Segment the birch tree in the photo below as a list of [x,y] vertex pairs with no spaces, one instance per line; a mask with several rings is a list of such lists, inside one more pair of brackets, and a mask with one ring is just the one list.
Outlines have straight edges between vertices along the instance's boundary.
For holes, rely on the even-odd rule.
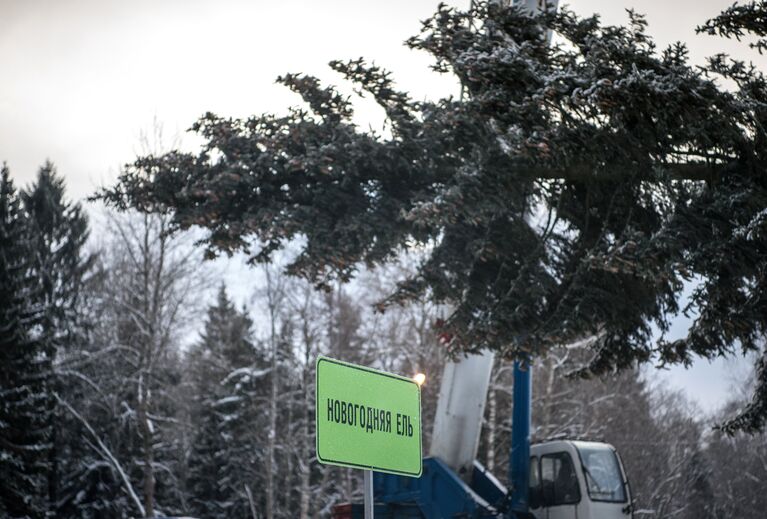
[[[181,381],[179,348],[182,333],[196,310],[195,300],[207,282],[196,250],[185,245],[182,238],[167,233],[167,219],[146,215],[107,215],[109,230],[107,245],[102,252],[99,271],[93,286],[88,309],[92,325],[87,346],[69,356],[61,365],[59,371],[73,387],[65,399],[84,420],[74,420],[83,431],[81,441],[91,448],[93,463],[75,467],[77,477],[86,480],[93,478],[92,494],[72,495],[70,506],[77,507],[85,495],[94,499],[90,505],[95,509],[105,507],[118,516],[138,511],[145,517],[181,509],[183,505],[182,485],[178,480],[180,464],[183,458],[178,416],[183,408],[179,386]],[[113,503],[99,494],[99,479],[103,477],[100,466],[113,474],[113,487],[107,486],[116,495]],[[118,496],[131,488],[141,496],[141,507],[130,501],[122,503]],[[122,472],[127,472],[131,485],[125,484]]]
[[321,297],[308,283],[293,283],[288,298],[289,305],[288,310],[295,318],[296,348],[299,361],[295,369],[300,371],[297,413],[298,422],[296,430],[297,444],[295,450],[295,457],[298,470],[298,519],[309,519],[313,514],[315,500],[319,498],[320,492],[312,492],[313,475],[320,471],[314,452],[315,440],[314,436],[315,374],[315,361],[322,345],[323,329],[320,317],[322,305]]

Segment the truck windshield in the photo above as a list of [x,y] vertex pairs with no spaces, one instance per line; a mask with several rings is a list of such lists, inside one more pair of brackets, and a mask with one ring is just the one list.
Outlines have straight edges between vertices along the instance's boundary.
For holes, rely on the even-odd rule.
[[626,496],[623,479],[618,460],[613,450],[603,445],[582,445],[577,446],[582,463],[589,496],[593,501],[626,502]]

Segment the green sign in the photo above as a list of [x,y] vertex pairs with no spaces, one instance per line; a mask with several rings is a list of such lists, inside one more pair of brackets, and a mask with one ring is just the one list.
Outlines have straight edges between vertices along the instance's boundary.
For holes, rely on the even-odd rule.
[[316,447],[318,460],[322,463],[418,477],[422,471],[420,388],[412,379],[324,357],[318,357],[316,364]]

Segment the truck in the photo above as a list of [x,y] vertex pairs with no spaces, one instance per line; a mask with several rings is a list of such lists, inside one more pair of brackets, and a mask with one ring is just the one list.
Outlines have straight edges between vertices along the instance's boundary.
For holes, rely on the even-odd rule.
[[[508,469],[508,489],[476,459],[487,392],[494,359],[493,353],[487,352],[480,355],[472,355],[446,365],[439,395],[429,455],[423,459],[423,474],[418,478],[382,473],[373,473],[374,514],[376,519],[627,519],[633,516],[632,498],[628,479],[619,455],[611,444],[580,439],[559,438],[530,444],[531,393],[531,366],[525,362],[515,362],[514,369],[511,446]],[[363,519],[363,504],[347,503],[333,508],[333,519]]]

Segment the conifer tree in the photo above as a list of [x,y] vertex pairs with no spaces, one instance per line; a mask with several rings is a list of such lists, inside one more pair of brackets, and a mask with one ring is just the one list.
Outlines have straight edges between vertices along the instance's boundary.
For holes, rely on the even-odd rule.
[[[56,172],[54,165],[47,161],[39,170],[36,181],[28,188],[21,192],[21,200],[28,216],[31,241],[30,258],[32,262],[32,275],[39,285],[37,304],[43,309],[43,330],[47,347],[46,353],[55,369],[56,359],[61,349],[73,349],[83,341],[82,323],[77,318],[77,305],[83,281],[83,277],[94,261],[92,257],[86,257],[83,250],[89,235],[87,218],[79,204],[69,202],[65,198],[65,182]],[[59,471],[59,452],[62,442],[57,425],[59,420],[54,398],[51,393],[47,406],[52,420],[52,448],[50,452],[49,501],[55,505],[58,501]],[[66,385],[54,373],[51,378],[51,389],[59,393]]]
[[[299,235],[303,247],[288,270],[321,285],[352,278],[359,266],[384,263],[415,242],[429,251],[429,257],[380,307],[426,295],[455,309],[444,322],[443,336],[453,352],[493,349],[507,357],[544,356],[551,347],[593,337],[591,357],[579,374],[604,373],[658,357],[662,363],[690,363],[695,355],[709,358],[759,350],[767,325],[767,186],[764,173],[767,162],[767,80],[761,70],[719,54],[700,67],[692,64],[682,42],[660,50],[649,35],[644,17],[630,11],[627,26],[604,26],[597,15],[583,18],[566,9],[533,17],[519,8],[478,0],[466,12],[443,5],[406,44],[433,55],[435,71],[455,74],[465,96],[420,102],[397,90],[389,73],[362,60],[331,62],[330,66],[384,108],[390,131],[382,135],[356,127],[350,99],[311,76],[290,73],[279,80],[301,96],[310,109],[294,108],[285,116],[263,114],[240,120],[206,114],[192,127],[206,142],[199,154],[178,151],[141,157],[123,171],[118,185],[100,196],[119,207],[171,213],[175,227],[203,226],[209,255],[246,249],[255,261],[265,261]],[[767,3],[762,0],[734,7],[698,28],[699,32],[733,38],[749,33],[764,39]],[[752,401],[727,428],[756,431],[767,425],[767,353],[757,363],[758,381]],[[654,330],[668,331],[674,315],[691,310],[699,314],[685,338],[655,340]],[[679,304],[686,283],[696,283],[689,307]],[[547,30],[554,30],[567,44],[548,45]]]
[[199,341],[192,348],[187,359],[193,403],[190,420],[194,425],[192,449],[190,456],[188,485],[192,510],[201,517],[220,517],[245,518],[251,515],[249,497],[263,491],[257,483],[264,478],[257,467],[262,467],[260,425],[264,423],[263,414],[257,411],[263,406],[267,388],[265,381],[260,384],[267,374],[267,358],[255,347],[252,332],[252,321],[245,311],[239,311],[233,306],[223,285],[219,288],[216,303],[209,308],[204,330]]
[[85,254],[84,248],[89,236],[88,220],[79,203],[73,203],[65,199],[65,183],[51,162],[46,162],[39,170],[35,182],[20,194],[28,217],[33,239],[33,256],[35,260],[35,275],[41,285],[40,298],[46,314],[46,327],[51,330],[50,334],[56,347],[65,347],[68,341],[75,340],[77,321],[75,315],[83,278],[93,261],[93,257]]
[[9,175],[7,167],[3,166],[0,178],[0,516],[12,518],[43,518],[49,509],[47,480],[50,448],[49,391],[50,359],[43,329],[43,308],[39,301],[38,285],[33,275],[32,253],[33,243],[29,223]]

